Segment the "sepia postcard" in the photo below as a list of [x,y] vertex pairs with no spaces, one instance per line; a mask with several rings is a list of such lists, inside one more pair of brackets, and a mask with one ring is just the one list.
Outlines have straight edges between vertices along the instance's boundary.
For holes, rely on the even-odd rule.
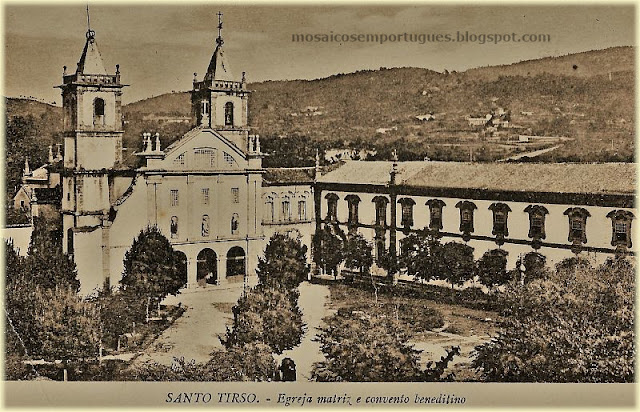
[[4,3],[4,208],[2,228],[4,265],[3,394],[5,407],[239,407],[243,408],[624,407],[635,407],[635,255],[638,243],[635,143],[635,4],[305,3]]

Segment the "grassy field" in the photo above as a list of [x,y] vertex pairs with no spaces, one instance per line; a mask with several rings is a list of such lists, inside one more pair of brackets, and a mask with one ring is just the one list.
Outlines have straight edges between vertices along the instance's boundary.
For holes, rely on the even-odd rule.
[[329,312],[334,312],[341,308],[345,308],[370,314],[379,314],[396,317],[406,327],[405,331],[409,337],[409,342],[417,349],[422,350],[421,361],[426,364],[429,360],[437,360],[445,354],[445,348],[460,346],[460,355],[456,357],[448,369],[456,374],[456,380],[476,380],[476,373],[470,368],[474,347],[489,340],[497,332],[498,312],[474,309],[454,304],[437,302],[426,297],[400,297],[389,293],[379,294],[377,301],[374,292],[361,289],[341,283],[329,283],[330,295]]

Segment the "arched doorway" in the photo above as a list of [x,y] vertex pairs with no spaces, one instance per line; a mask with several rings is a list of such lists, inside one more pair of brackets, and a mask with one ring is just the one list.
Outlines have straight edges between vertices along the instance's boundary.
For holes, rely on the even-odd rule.
[[245,256],[245,252],[241,247],[235,246],[230,249],[227,254],[227,270],[226,277],[232,277],[237,276],[243,278],[246,272]]
[[217,254],[211,249],[205,248],[197,255],[197,282],[199,286],[203,286],[206,284],[217,284],[218,277],[217,276]]
[[186,284],[188,280],[187,275],[187,258],[186,254],[180,251],[176,251],[177,263],[177,268],[179,277],[183,284]]

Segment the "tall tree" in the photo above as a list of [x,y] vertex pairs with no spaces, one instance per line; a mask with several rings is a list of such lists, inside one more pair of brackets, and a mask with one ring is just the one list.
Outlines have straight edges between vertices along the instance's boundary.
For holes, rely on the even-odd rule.
[[372,248],[371,244],[360,234],[355,234],[347,237],[346,241],[344,243],[343,253],[346,266],[351,268],[360,270],[361,273],[368,273],[373,263]]
[[68,287],[77,292],[80,287],[80,283],[77,277],[77,270],[75,264],[71,258],[62,252],[62,243],[60,238],[48,229],[46,222],[42,219],[34,217],[33,222],[33,230],[29,247],[25,266],[27,274],[30,280],[45,288]]
[[454,242],[448,242],[443,247],[443,265],[441,275],[441,279],[448,281],[451,285],[453,290],[454,285],[460,285],[471,278],[473,276],[474,266],[473,248],[465,244]]
[[324,268],[327,273],[337,275],[338,266],[344,261],[342,240],[338,235],[334,234],[330,226],[327,225],[314,235],[313,251],[315,260],[318,265]]
[[400,267],[406,269],[407,274],[427,281],[440,278],[444,269],[444,252],[443,247],[437,237],[433,236],[427,231],[422,231],[417,233],[413,233],[403,239],[400,257]]
[[507,270],[507,252],[501,249],[486,251],[476,264],[476,273],[481,283],[491,289],[504,284],[510,280],[510,274]]
[[170,294],[176,295],[185,282],[180,271],[181,261],[180,255],[173,248],[170,242],[160,231],[156,226],[144,228],[133,242],[130,249],[125,253],[124,264],[124,272],[121,282],[123,290],[140,298],[145,297],[158,301]]

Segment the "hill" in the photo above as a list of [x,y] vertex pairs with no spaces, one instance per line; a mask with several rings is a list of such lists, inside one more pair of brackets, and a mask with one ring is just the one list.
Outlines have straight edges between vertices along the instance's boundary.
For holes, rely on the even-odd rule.
[[[392,149],[398,149],[401,160],[421,159],[427,156],[435,160],[468,160],[470,150],[477,161],[494,160],[527,149],[526,145],[515,146],[508,142],[519,134],[571,137],[575,140],[562,143],[561,147],[538,158],[544,161],[632,161],[634,146],[634,49],[629,46],[521,62],[510,65],[477,68],[462,72],[442,73],[420,68],[399,68],[361,71],[314,80],[270,81],[250,84],[249,120],[252,132],[262,135],[263,149],[273,155],[265,159],[265,166],[312,165],[316,149],[363,148],[376,150],[378,159],[388,158]],[[127,163],[134,165],[136,160],[132,153],[140,147],[140,134],[144,131],[160,132],[164,147],[190,129],[190,96],[188,91],[161,95],[125,105],[123,109],[125,120],[124,146],[128,149]],[[31,115],[39,135],[51,141],[58,141],[61,124],[61,108],[25,99],[6,99],[7,118]],[[512,129],[492,131],[468,124],[467,116],[483,116],[501,108],[507,110]],[[415,117],[433,113],[433,118],[424,122]]]

